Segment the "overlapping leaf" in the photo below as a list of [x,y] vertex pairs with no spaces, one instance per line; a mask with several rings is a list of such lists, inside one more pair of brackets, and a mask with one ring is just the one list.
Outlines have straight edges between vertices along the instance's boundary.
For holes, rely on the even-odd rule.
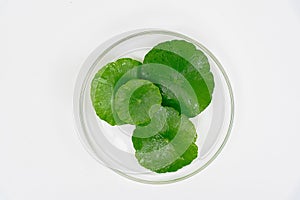
[[159,90],[157,86],[156,86],[151,82],[146,80],[138,79],[134,79],[129,81],[120,87],[116,92],[114,104],[115,110],[119,118],[124,122],[130,124],[137,125],[141,125],[148,124],[151,119],[149,115],[149,111],[153,106],[161,104],[162,98]]
[[[137,77],[136,70],[131,70],[141,64],[140,62],[129,58],[122,58],[114,62],[109,63],[100,69],[96,74],[92,81],[91,86],[91,97],[92,103],[97,115],[103,120],[107,122],[112,125],[117,125],[124,124],[117,116],[114,110],[113,105],[114,96],[116,91],[122,84],[127,82],[127,81]],[[124,78],[124,74],[126,74],[126,78]],[[122,82],[118,81],[122,78]]]
[[[167,88],[162,85],[158,84],[162,92],[163,100],[163,105],[173,107],[180,112],[181,112],[189,117],[193,117],[197,115],[205,109],[210,103],[212,98],[212,94],[214,87],[214,81],[212,73],[210,71],[210,66],[207,58],[203,52],[197,49],[193,44],[183,40],[174,40],[161,43],[157,45],[147,53],[144,59],[143,63],[157,63],[165,65],[170,67],[182,74],[192,87],[197,97],[197,104],[191,109],[182,109],[181,106],[185,106],[185,102],[179,102],[177,98],[173,95],[173,91]],[[185,98],[189,98],[188,96]]]
[[195,128],[192,122],[184,115],[180,115],[175,109],[168,107],[161,107],[157,112],[153,114],[151,123],[147,126],[137,126],[134,131],[132,139],[134,147],[136,150],[136,157],[141,165],[150,170],[160,173],[176,171],[192,162],[197,156],[197,147],[194,142],[195,142],[197,136]]

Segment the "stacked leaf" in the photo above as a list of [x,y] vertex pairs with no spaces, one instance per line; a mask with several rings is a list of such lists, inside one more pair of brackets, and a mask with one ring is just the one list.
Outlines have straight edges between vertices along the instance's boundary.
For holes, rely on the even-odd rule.
[[185,116],[180,114],[174,109],[170,107],[162,107],[152,116],[152,120],[150,124],[146,126],[138,126],[134,131],[132,139],[136,153],[136,157],[141,165],[151,170],[159,173],[175,171],[192,162],[197,156],[197,151],[198,149],[194,142],[196,141],[197,134],[194,126],[190,120]]
[[135,155],[139,163],[146,168],[158,173],[173,172],[189,164],[197,157],[198,149],[196,142],[197,134],[194,126],[188,117],[195,117],[205,109],[211,102],[214,82],[207,57],[191,43],[181,40],[174,40],[158,44],[146,54],[143,64],[138,61],[128,58],[123,58],[108,64],[98,71],[92,82],[91,89],[91,97],[93,105],[97,115],[102,119],[112,125],[132,124],[136,126],[132,138],[133,145],[136,151]]
[[[114,107],[113,100],[114,102],[115,91],[119,88],[122,83],[126,83],[129,80],[136,77],[136,73],[132,73],[132,76],[129,76],[130,72],[135,72],[132,69],[141,64],[140,62],[129,58],[121,58],[115,62],[109,63],[98,71],[92,81],[91,86],[90,94],[93,106],[97,115],[103,120],[107,122],[112,125],[119,125],[124,124],[117,116],[114,111]],[[123,75],[126,74],[126,76]]]
[[148,124],[151,120],[150,115],[149,117],[149,112],[152,107],[156,105],[160,105],[162,101],[162,98],[159,90],[157,86],[156,86],[151,82],[146,80],[138,79],[134,79],[129,81],[123,85],[117,90],[115,98],[115,108],[116,112],[120,119],[126,123],[135,125],[139,125]]
[[[193,105],[186,105],[186,101],[179,102],[178,98],[174,97],[174,92],[162,85],[158,85],[162,92],[163,100],[163,105],[169,106],[173,107],[184,114],[189,117],[195,117],[207,107],[210,103],[212,98],[212,94],[214,86],[213,76],[210,70],[210,66],[207,58],[203,52],[199,50],[192,44],[182,40],[174,40],[158,44],[158,45],[148,52],[144,59],[144,63],[158,63],[170,67],[175,70],[187,80],[193,89],[193,94],[191,93],[186,97],[187,99],[191,96],[196,95],[197,99],[197,103]],[[175,85],[178,77],[174,74],[174,83]],[[183,109],[181,109],[181,106],[187,106]],[[145,78],[148,79],[147,75]]]

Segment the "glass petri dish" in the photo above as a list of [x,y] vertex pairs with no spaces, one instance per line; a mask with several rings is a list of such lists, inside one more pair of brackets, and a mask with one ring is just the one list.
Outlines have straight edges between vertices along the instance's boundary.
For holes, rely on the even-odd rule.
[[[75,122],[81,142],[89,153],[95,160],[119,174],[132,180],[144,183],[155,184],[162,184],[171,183],[185,179],[194,175],[206,168],[220,153],[227,141],[232,127],[234,115],[234,100],[231,85],[225,70],[215,56],[205,47],[201,43],[182,34],[165,30],[148,29],[144,30],[135,30],[118,35],[105,42],[95,49],[85,61],[79,74],[76,82],[73,101]],[[92,79],[99,69],[108,63],[123,57],[127,57],[142,61],[147,52],[159,43],[171,40],[184,40],[192,43],[207,56],[212,72],[214,76],[215,86],[211,103],[206,109],[197,116],[191,119],[196,129],[198,136],[196,143],[198,147],[198,156],[191,164],[184,167],[175,172],[163,173],[156,173],[142,167],[137,161],[131,139],[132,133],[135,127],[131,125],[112,126],[99,118],[95,113],[90,97],[90,88]]]

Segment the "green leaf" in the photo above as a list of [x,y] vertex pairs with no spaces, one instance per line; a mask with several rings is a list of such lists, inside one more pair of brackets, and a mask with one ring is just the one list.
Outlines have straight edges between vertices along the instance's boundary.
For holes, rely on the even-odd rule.
[[97,72],[92,81],[90,93],[93,106],[97,115],[103,120],[107,122],[112,125],[119,125],[124,123],[117,117],[114,111],[113,104],[114,95],[116,90],[123,84],[132,79],[137,77],[137,72],[134,68],[141,64],[140,62],[129,58],[121,58],[114,62],[108,64],[103,67]]
[[[187,79],[180,73],[172,68],[165,65],[154,63],[144,64],[137,67],[138,75],[140,78],[148,80],[160,87],[161,95],[163,96],[163,100],[168,101],[168,105],[162,104],[164,106],[172,107],[176,109],[181,111],[181,113],[192,113],[196,114],[199,109],[198,100],[194,90]],[[179,105],[176,104],[179,103]]]
[[129,81],[120,87],[117,91],[115,97],[115,110],[119,118],[124,122],[129,124],[140,125],[148,124],[151,120],[149,114],[150,111],[153,106],[161,104],[162,98],[158,87],[151,82],[146,80],[138,79],[134,79]]
[[[144,64],[149,63],[157,63],[165,65],[172,68],[178,72],[183,75],[193,89],[195,94],[197,98],[197,106],[190,107],[190,109],[182,108],[182,106],[189,107],[188,105],[185,105],[186,101],[180,102],[177,96],[174,98],[174,91],[170,90],[170,88],[162,86],[161,84],[157,84],[162,92],[163,100],[162,104],[166,106],[170,106],[189,117],[193,117],[197,115],[201,112],[210,104],[214,87],[214,80],[213,75],[210,71],[210,66],[207,58],[203,52],[199,50],[192,44],[186,41],[182,40],[174,40],[161,43],[157,45],[151,50],[147,53],[144,59]],[[156,70],[159,72],[159,69]],[[188,96],[185,98],[189,98]]]
[[198,148],[196,144],[194,143],[192,143],[188,149],[184,152],[184,154],[180,156],[177,160],[170,165],[164,168],[157,170],[158,173],[161,173],[172,172],[176,171],[183,166],[189,165],[197,156],[198,152]]
[[152,118],[150,123],[146,126],[137,126],[132,137],[133,144],[136,151],[135,155],[139,163],[146,168],[158,173],[173,172],[191,163],[197,156],[197,147],[194,143],[197,136],[195,128],[192,122],[185,116],[178,113],[175,109],[168,107],[161,107],[151,114]]

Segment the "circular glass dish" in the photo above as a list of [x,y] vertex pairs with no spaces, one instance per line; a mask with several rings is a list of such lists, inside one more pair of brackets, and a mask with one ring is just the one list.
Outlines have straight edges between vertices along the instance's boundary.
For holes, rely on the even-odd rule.
[[[74,96],[74,111],[75,121],[81,141],[87,150],[98,162],[123,176],[136,181],[144,183],[159,184],[170,183],[185,179],[201,171],[211,163],[217,156],[225,145],[230,133],[232,127],[234,112],[234,104],[232,90],[229,80],[223,68],[220,63],[212,53],[200,43],[182,34],[164,30],[156,30],[148,29],[146,30],[136,30],[118,35],[107,41],[94,50],[87,59],[83,65],[76,82]],[[195,126],[198,136],[197,142],[198,150],[198,157],[190,164],[175,172],[163,173],[161,174],[153,172],[140,166],[135,157],[135,152],[130,138],[135,127],[131,125],[111,126],[96,115],[90,98],[90,88],[92,79],[99,69],[108,63],[116,60],[122,57],[127,57],[142,61],[146,53],[153,47],[159,43],[171,40],[184,40],[192,43],[199,49],[205,53],[209,61],[214,78],[215,86],[211,104],[199,115],[191,119]]]

